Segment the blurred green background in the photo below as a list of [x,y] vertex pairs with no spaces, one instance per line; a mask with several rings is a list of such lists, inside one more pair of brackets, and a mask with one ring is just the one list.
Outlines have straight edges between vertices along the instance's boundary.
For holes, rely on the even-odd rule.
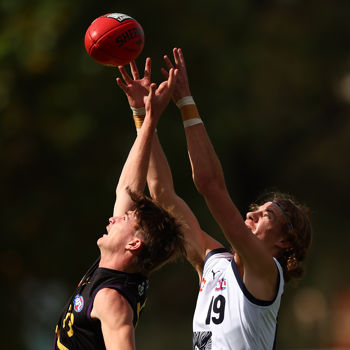
[[[54,328],[61,309],[81,276],[99,253],[95,241],[103,233],[114,204],[114,191],[117,179],[135,135],[131,114],[125,96],[116,85],[117,69],[96,64],[85,52],[83,40],[86,29],[95,17],[110,12],[128,13],[142,24],[146,37],[145,49],[137,61],[141,70],[146,56],[153,58],[153,80],[159,83],[162,79],[160,72],[163,54],[170,55],[173,47],[182,47],[186,59],[192,91],[202,117],[222,162],[231,194],[243,214],[251,203],[266,189],[278,189],[292,194],[311,207],[314,232],[314,242],[307,261],[305,278],[297,285],[286,289],[279,316],[278,349],[350,348],[349,212],[350,138],[350,1],[253,0],[187,1],[167,2],[158,0],[134,1],[2,0],[0,4],[0,151],[1,235],[0,260],[2,315],[0,322],[2,349],[43,350],[52,347]],[[197,276],[187,262],[169,264],[152,276],[148,305],[136,333],[138,350],[190,349],[192,338],[191,326],[198,288]],[[176,108],[172,103],[159,123],[158,131],[173,170],[177,192],[189,203],[205,230],[224,242],[222,235],[193,186],[187,156],[183,128]]]

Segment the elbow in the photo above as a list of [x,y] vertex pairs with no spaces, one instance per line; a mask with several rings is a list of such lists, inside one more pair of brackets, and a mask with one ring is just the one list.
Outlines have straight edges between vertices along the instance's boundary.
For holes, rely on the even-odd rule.
[[117,198],[119,194],[120,195],[123,191],[124,192],[128,191],[129,187],[130,186],[118,184],[116,190],[116,194]]
[[149,188],[150,195],[151,197],[159,202],[161,202],[161,198],[164,197],[164,193],[165,191],[164,187],[163,187],[159,184],[158,184],[150,187]]
[[226,190],[226,188],[224,180],[222,177],[211,175],[213,176],[195,176],[193,173],[193,180],[196,188],[199,193],[206,198],[210,196],[211,193],[216,192],[219,190]]
[[213,180],[211,177],[207,176],[202,176],[204,175],[198,176],[194,171],[192,174],[193,181],[198,192],[202,194],[205,192],[209,185],[212,181]]
[[150,184],[148,184],[150,196],[154,199],[159,203],[163,205],[167,203],[171,197],[175,194],[174,189],[173,187],[165,186],[160,182],[154,182]]

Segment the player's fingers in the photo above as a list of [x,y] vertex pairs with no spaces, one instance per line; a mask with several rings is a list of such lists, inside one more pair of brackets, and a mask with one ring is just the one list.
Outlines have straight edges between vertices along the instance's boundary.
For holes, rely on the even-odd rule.
[[117,84],[125,93],[127,88],[127,87],[119,77],[117,78],[116,79]]
[[151,75],[151,59],[152,58],[148,57],[147,56],[145,64],[144,77],[148,79],[150,79]]
[[161,68],[161,72],[163,76],[167,79],[169,78],[169,74],[167,70],[163,68]]
[[128,73],[127,72],[124,66],[118,66],[118,68],[125,82],[128,84],[132,82],[132,80]]
[[176,84],[177,78],[179,74],[179,69],[175,69],[174,71],[172,84],[170,88],[171,89],[171,93],[174,89]]
[[161,93],[160,94],[165,90],[169,90],[169,87],[173,84],[174,76],[174,68],[170,68],[169,72],[168,73],[168,77],[166,81],[164,81],[158,86],[157,93]]
[[174,87],[176,82],[176,78],[178,73],[178,69],[175,69],[175,71],[172,67],[169,72],[168,85],[169,90],[171,90],[171,92]]
[[155,82],[154,84],[153,82],[150,86],[149,93],[147,97],[147,100],[149,103],[152,102],[153,97],[154,97],[156,86]]
[[180,61],[181,65],[185,67],[185,62],[182,50],[181,49],[180,47],[178,50],[179,63]]
[[130,69],[134,80],[138,80],[139,78],[139,74],[137,66],[135,60],[132,60],[130,63]]
[[155,90],[156,92],[156,87],[157,87],[156,83],[152,83],[150,87],[151,96],[152,95],[154,95]]
[[179,59],[178,49],[176,47],[175,49],[174,47],[173,52],[174,59],[176,66],[178,66],[180,62]]
[[164,60],[168,69],[170,70],[171,68],[175,68],[174,67],[171,61],[167,55],[164,55]]

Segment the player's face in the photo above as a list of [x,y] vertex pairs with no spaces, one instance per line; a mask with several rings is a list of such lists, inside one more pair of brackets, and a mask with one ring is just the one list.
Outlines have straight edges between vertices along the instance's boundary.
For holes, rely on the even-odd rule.
[[128,211],[123,215],[116,217],[111,217],[109,220],[109,224],[106,226],[107,234],[104,234],[98,241],[99,246],[103,245],[104,246],[109,245],[111,248],[120,246],[125,243],[134,236],[137,229],[137,219],[135,213],[132,211]]
[[256,237],[270,245],[272,245],[280,239],[282,238],[282,227],[284,220],[282,211],[278,207],[277,205],[271,202],[267,202],[254,211],[247,213],[245,222],[246,226],[256,235]]

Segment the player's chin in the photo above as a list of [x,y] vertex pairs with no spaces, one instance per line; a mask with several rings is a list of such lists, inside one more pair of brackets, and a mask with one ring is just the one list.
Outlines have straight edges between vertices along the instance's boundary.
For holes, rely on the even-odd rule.
[[260,234],[258,230],[253,228],[248,229],[250,230],[250,232],[258,238],[259,238]]
[[103,234],[103,236],[99,238],[98,237],[97,244],[99,247],[103,244],[103,242],[107,236],[107,234]]
[[248,230],[254,234],[255,234],[253,229],[249,224],[245,223],[246,226]]

